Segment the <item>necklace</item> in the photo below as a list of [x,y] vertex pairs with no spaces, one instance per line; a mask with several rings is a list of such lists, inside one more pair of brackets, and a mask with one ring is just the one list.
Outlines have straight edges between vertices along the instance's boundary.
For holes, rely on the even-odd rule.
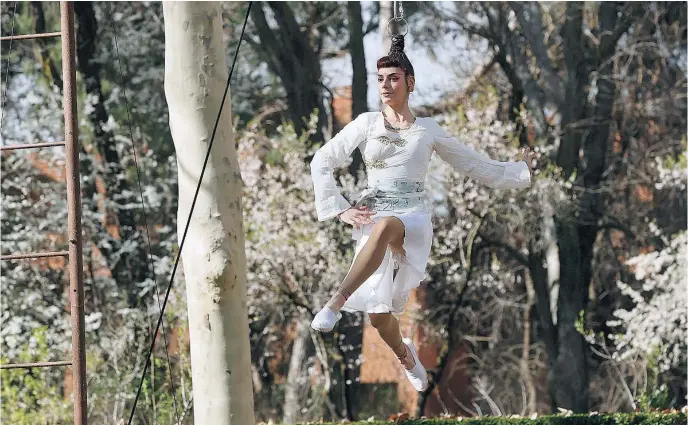
[[412,127],[416,120],[416,116],[413,116],[413,120],[408,126],[404,127],[396,126],[390,123],[387,118],[383,115],[385,126],[388,130],[391,130],[399,132],[399,131],[406,130]]

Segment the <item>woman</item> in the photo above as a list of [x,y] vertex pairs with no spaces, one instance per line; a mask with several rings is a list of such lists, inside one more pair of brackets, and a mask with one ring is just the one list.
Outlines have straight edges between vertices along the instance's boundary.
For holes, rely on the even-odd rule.
[[[514,163],[494,161],[479,154],[447,134],[433,119],[414,117],[408,106],[409,94],[414,91],[415,79],[413,67],[403,51],[404,36],[393,36],[390,53],[378,60],[378,88],[385,107],[382,112],[363,113],[317,151],[311,163],[317,213],[320,222],[334,217],[354,226],[353,237],[357,242],[353,264],[341,285],[311,323],[313,329],[330,332],[341,317],[341,311],[359,311],[368,313],[370,321],[404,366],[407,375],[416,390],[424,391],[429,381],[411,339],[401,337],[398,319],[391,313],[401,313],[411,289],[418,287],[423,279],[431,248],[433,233],[429,203],[424,192],[424,180],[433,151],[460,171],[492,187],[507,188],[523,188],[530,185],[532,153],[526,149],[523,153],[524,161]],[[361,150],[368,173],[368,187],[353,207],[342,197],[333,176],[334,169],[342,165],[357,147]]]

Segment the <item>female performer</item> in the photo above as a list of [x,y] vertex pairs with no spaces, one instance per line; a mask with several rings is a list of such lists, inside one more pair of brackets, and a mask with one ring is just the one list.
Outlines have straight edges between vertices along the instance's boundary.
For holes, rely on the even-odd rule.
[[[432,153],[436,151],[439,156],[461,172],[491,187],[500,188],[524,188],[530,185],[533,154],[527,148],[522,151],[523,162],[497,162],[481,155],[449,135],[431,118],[415,117],[409,109],[408,100],[415,84],[414,68],[404,52],[404,36],[394,35],[389,55],[378,59],[378,87],[384,107],[382,111],[361,114],[318,150],[310,164],[318,219],[322,221],[335,217],[354,226],[353,237],[357,242],[353,264],[343,281],[328,302],[312,321],[312,328],[325,332],[331,331],[341,316],[341,311],[368,313],[371,323],[404,366],[407,376],[417,391],[424,391],[428,383],[427,375],[410,338],[402,338],[398,320],[392,313],[401,313],[411,289],[418,287],[423,279],[431,248],[433,233],[429,203],[424,191],[424,181]],[[341,166],[357,147],[361,150],[367,170],[368,186],[353,207],[341,195],[333,175],[334,169]]]

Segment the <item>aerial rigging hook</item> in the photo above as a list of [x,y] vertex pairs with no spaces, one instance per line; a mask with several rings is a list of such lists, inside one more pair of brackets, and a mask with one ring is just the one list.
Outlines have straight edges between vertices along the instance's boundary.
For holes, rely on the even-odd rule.
[[[393,36],[392,30],[396,30],[396,33],[405,36],[408,32],[408,23],[405,19],[404,16],[403,6],[401,1],[393,1],[393,18],[388,21],[386,25],[386,30],[388,35]],[[405,29],[403,33],[398,30],[401,28]],[[396,25],[391,25],[393,21]],[[400,12],[397,15],[397,9]]]

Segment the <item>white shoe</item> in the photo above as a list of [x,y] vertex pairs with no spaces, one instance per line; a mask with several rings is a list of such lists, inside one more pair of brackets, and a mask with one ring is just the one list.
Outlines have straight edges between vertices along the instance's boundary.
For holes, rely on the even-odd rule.
[[409,380],[413,386],[418,392],[422,392],[427,388],[428,384],[428,379],[427,374],[425,369],[421,363],[416,352],[414,345],[411,339],[407,338],[403,338],[402,340],[407,346],[413,357],[415,364],[413,368],[409,370],[404,367],[404,369]]
[[336,313],[328,307],[325,307],[319,311],[314,318],[311,323],[311,327],[317,331],[326,332],[330,332],[341,318],[342,316],[341,312]]

